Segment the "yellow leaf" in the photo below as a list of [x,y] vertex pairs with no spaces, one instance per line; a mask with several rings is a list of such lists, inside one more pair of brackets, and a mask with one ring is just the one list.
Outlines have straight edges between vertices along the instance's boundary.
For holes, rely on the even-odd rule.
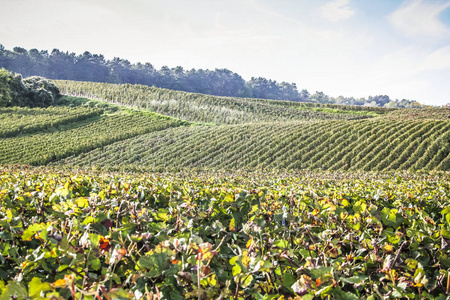
[[67,285],[66,280],[64,279],[58,279],[58,280],[51,284],[51,286],[55,288],[59,288],[66,287]]
[[78,207],[82,208],[87,207],[89,206],[89,202],[86,198],[82,197],[75,199],[75,203],[76,203]]
[[214,286],[218,285],[217,284],[216,276],[217,275],[213,274],[207,278],[207,280],[209,284],[209,285]]
[[387,252],[391,252],[395,249],[394,248],[393,246],[389,244],[385,244],[383,247],[383,249]]
[[232,218],[229,225],[229,231],[236,231],[235,224],[235,220],[236,219]]
[[11,211],[12,210],[7,210],[6,214],[7,213],[8,222],[9,221],[11,221],[13,217],[13,215]]

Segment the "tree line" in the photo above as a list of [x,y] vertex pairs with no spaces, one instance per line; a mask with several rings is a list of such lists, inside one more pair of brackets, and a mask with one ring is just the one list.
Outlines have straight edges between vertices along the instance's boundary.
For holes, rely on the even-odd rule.
[[180,66],[172,68],[164,66],[158,70],[150,63],[132,63],[128,60],[116,57],[108,61],[102,54],[93,54],[86,50],[83,54],[68,53],[55,48],[52,51],[14,47],[12,51],[0,44],[0,66],[14,72],[20,73],[25,77],[36,75],[54,79],[114,83],[122,83],[139,84],[183,91],[221,96],[283,100],[331,104],[360,105],[386,107],[403,107],[412,108],[421,106],[418,102],[405,99],[401,100],[390,99],[388,95],[379,95],[366,98],[342,97],[335,98],[318,91],[311,95],[305,88],[299,91],[295,83],[281,82],[261,77],[252,77],[249,81],[245,81],[240,75],[227,69],[218,69],[212,70],[196,69],[186,70]]

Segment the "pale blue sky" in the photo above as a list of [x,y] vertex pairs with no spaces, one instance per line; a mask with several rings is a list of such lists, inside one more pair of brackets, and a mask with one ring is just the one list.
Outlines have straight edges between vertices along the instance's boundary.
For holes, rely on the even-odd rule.
[[362,97],[379,94],[387,94],[392,98],[417,100],[425,104],[441,105],[450,102],[450,0],[316,0],[126,0],[0,0],[0,41],[8,50],[16,46],[51,50],[55,48],[65,51],[81,53],[87,50],[110,58],[117,56],[135,62],[150,62],[157,68],[166,65],[173,67],[180,65],[186,68],[228,68],[248,80],[252,76],[261,76],[279,81],[296,82],[300,90],[306,87],[312,94],[317,90],[336,97],[340,95]]

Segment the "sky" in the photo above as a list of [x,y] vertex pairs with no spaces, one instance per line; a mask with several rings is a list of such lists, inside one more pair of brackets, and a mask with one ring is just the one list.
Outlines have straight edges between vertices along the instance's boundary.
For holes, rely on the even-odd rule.
[[202,69],[226,68],[241,75],[245,80],[256,77],[296,83],[299,90],[306,89],[312,94],[318,90],[335,97],[342,96],[359,98],[374,95],[388,95],[393,99],[408,99],[431,105],[442,105],[450,102],[450,0],[220,0],[0,0],[0,41],[8,50],[16,46],[50,51],[55,48],[79,54],[88,51],[94,54],[102,54],[107,58],[119,57],[134,62],[151,62],[157,69],[163,66]]

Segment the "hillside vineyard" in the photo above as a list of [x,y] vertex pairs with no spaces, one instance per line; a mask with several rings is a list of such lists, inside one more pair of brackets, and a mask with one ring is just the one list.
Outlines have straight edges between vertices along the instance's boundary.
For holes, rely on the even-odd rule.
[[[42,165],[46,164],[82,167],[118,168],[124,170],[199,168],[240,169],[262,168],[295,170],[306,169],[331,170],[448,170],[450,166],[449,121],[450,109],[391,109],[372,107],[329,105],[270,100],[218,97],[129,84],[121,85],[87,82],[55,81],[62,93],[78,96],[74,97],[63,96],[58,102],[60,106],[45,108],[3,108],[0,129],[3,140],[0,149],[0,163],[8,163]],[[80,96],[98,99],[79,98]]]
[[12,107],[12,96],[0,110],[0,292],[0,299],[181,299],[309,299],[367,300],[384,299],[447,299],[450,292],[450,109],[391,109],[210,96],[129,84],[122,85],[85,82],[55,81],[61,92],[47,108]]
[[133,299],[156,295],[163,299],[214,299],[221,296],[231,299],[256,299],[304,296],[308,299],[322,298],[339,299],[374,299],[373,294],[390,295],[394,298],[413,299],[420,293],[431,299],[444,299],[450,261],[446,244],[450,241],[450,211],[448,207],[450,190],[448,174],[419,174],[404,172],[378,174],[359,172],[228,172],[136,173],[122,174],[102,172],[63,171],[59,169],[3,167],[0,178],[0,196],[2,200],[0,248],[8,263],[0,264],[0,290],[2,296],[16,293],[38,299],[54,297],[78,299],[87,294],[90,298]]
[[447,170],[450,165],[448,134],[450,127],[450,121],[433,120],[392,121],[379,120],[366,120],[354,122],[346,121],[270,123],[226,126],[181,127],[150,133],[112,144],[106,147],[63,160],[61,164],[79,167],[83,166],[96,165],[104,167],[116,165],[135,169],[141,166],[173,167],[239,168],[323,169],[338,170],[394,170],[398,169],[423,170]]

